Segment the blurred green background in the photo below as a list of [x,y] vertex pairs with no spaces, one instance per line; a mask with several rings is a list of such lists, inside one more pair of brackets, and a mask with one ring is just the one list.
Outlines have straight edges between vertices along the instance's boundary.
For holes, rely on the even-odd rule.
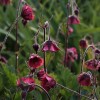
[[[50,32],[52,39],[53,39],[58,42],[58,46],[59,46],[61,50],[59,52],[55,53],[47,53],[46,60],[46,66],[48,69],[48,73],[55,78],[58,82],[75,90],[78,91],[78,90],[77,75],[79,73],[80,67],[79,59],[75,62],[74,62],[72,66],[73,68],[73,74],[68,68],[64,68],[63,64],[64,50],[64,43],[65,43],[64,39],[65,37],[63,33],[62,35],[62,32],[57,33],[59,25],[65,22],[66,21],[67,13],[66,5],[68,1],[66,0],[26,0],[30,6],[34,8],[35,10],[35,20],[31,21],[24,27],[21,20],[19,21],[18,30],[18,37],[19,53],[18,51],[19,57],[19,63],[18,70],[19,68],[19,73],[17,76],[15,73],[15,28],[13,29],[8,38],[6,42],[5,47],[1,53],[8,61],[7,65],[1,63],[0,66],[0,100],[20,100],[21,98],[19,89],[15,96],[16,86],[16,81],[18,77],[25,76],[29,73],[29,71],[27,67],[25,62],[28,60],[30,54],[35,52],[32,47],[34,43],[34,36],[37,31],[38,27],[39,21],[44,22],[50,19],[53,14],[53,18],[50,21],[50,25],[51,27]],[[100,39],[100,0],[77,0],[77,3],[79,7],[79,16],[81,23],[78,25],[73,25],[74,32],[69,36],[69,40],[68,47],[76,47],[79,55],[79,43],[80,39],[84,38],[84,36],[89,35],[93,37],[93,39],[94,43],[98,43]],[[18,2],[15,0],[13,0],[11,5],[8,5],[6,11],[4,11],[3,6],[0,5],[0,42],[2,42],[10,26],[14,21],[16,17],[16,10]],[[65,90],[58,87],[54,87],[56,88],[49,91],[50,95],[52,99],[53,100],[78,100],[78,96]],[[35,99],[32,100],[47,100],[46,96],[42,92],[37,89],[36,90],[28,94],[27,100],[31,100],[31,96],[33,95]],[[38,38],[38,42],[42,47],[43,39],[43,31],[41,28]],[[86,88],[88,87],[84,87],[82,93],[85,94],[90,95],[92,91],[92,87]],[[100,93],[99,86],[97,89],[97,94],[99,95]],[[43,56],[43,52],[39,51],[39,55]],[[37,79],[36,78],[36,82],[39,83]],[[82,100],[87,100],[84,98],[82,98]],[[14,99],[14,95],[16,99]]]

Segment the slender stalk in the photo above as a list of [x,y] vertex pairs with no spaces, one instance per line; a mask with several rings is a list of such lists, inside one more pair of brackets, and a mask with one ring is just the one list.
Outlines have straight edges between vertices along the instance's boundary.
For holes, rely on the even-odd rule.
[[93,85],[94,97],[97,99],[95,100],[99,100],[96,93],[96,80],[97,82],[96,77],[94,72],[93,78],[93,82],[94,80]]
[[34,85],[37,87],[38,87],[44,91],[48,98],[48,100],[51,100],[50,96],[46,90],[42,87],[36,84]]
[[68,31],[69,23],[68,25],[69,15],[69,7],[67,7],[67,32],[65,34],[65,54],[64,63],[64,67],[66,67],[67,54],[68,42]]
[[89,97],[81,94],[69,88],[62,85],[58,83],[57,84],[57,85],[71,92],[76,94],[77,95],[82,96],[80,97],[84,97],[90,100],[91,100],[93,99]]
[[20,18],[20,16],[18,16],[12,24],[8,31],[8,32],[5,37],[2,43],[3,46],[6,42],[9,35],[14,27],[16,23]]
[[[82,67],[84,62],[85,62],[85,58],[88,50],[90,49],[88,48],[92,48],[92,50],[94,50],[92,45],[88,46],[83,55],[82,63]],[[98,100],[98,98],[96,94],[96,81],[95,83],[96,80],[97,79],[93,80],[94,81],[93,85],[93,89],[96,100]],[[93,77],[95,78],[95,74]]]
[[[46,65],[46,52],[44,52],[44,68],[45,74],[47,72]],[[44,43],[46,39],[46,28],[44,28]]]
[[[84,72],[83,71],[83,51],[80,47],[80,73]],[[81,85],[79,85],[79,92],[81,95]],[[79,100],[81,100],[81,96],[79,96]]]
[[[17,73],[18,61],[18,20],[16,23],[16,45],[15,43],[16,55],[15,53],[16,57],[16,69],[15,67]],[[21,4],[21,0],[19,0],[18,3],[17,11],[16,15],[16,19],[19,15],[20,7]]]

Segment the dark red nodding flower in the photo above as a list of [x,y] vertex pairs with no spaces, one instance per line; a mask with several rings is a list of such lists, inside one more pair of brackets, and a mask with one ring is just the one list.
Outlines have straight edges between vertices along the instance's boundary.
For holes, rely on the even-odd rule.
[[42,59],[39,55],[35,54],[31,54],[28,61],[28,65],[31,70],[38,68],[44,64],[44,62],[43,57]]
[[100,50],[99,49],[95,49],[95,57],[98,61],[100,58]]
[[40,47],[40,45],[38,44],[33,44],[33,48],[35,51],[37,53]]
[[42,51],[45,52],[47,51],[56,52],[60,49],[59,48],[56,43],[55,41],[48,40],[43,43]]
[[82,39],[83,40],[80,40],[79,44],[82,49],[85,49],[87,46],[86,40]]
[[7,62],[7,61],[5,57],[1,56],[0,57],[0,62],[4,63],[5,65]]
[[80,76],[79,74],[77,79],[79,84],[83,86],[90,86],[91,84],[91,75],[88,73],[85,72],[81,73]]
[[46,74],[44,70],[44,68],[40,70],[39,71],[37,74],[38,79],[41,80],[42,80],[45,74]]
[[66,55],[66,59],[63,60],[67,63],[67,64],[71,62],[73,62],[78,59],[78,54],[76,48],[72,47],[70,48],[68,48],[67,51]]
[[68,17],[68,24],[80,24],[80,21],[77,16],[71,15]]
[[68,34],[69,36],[72,32],[73,34],[73,28],[69,26],[68,29]]
[[11,3],[11,0],[0,0],[0,4],[4,6],[5,6]]
[[21,17],[25,20],[33,20],[35,16],[34,15],[33,9],[28,5],[26,3],[22,8]]
[[50,89],[55,87],[56,85],[56,81],[50,76],[46,74],[45,75],[41,81],[41,85],[45,90],[49,91]]
[[85,67],[90,70],[97,70],[98,61],[95,59],[91,59],[93,60],[89,60],[85,62]]
[[21,77],[23,78],[19,78],[17,81],[17,86],[21,89],[27,91],[32,91],[35,87],[34,83],[35,85],[35,80],[31,77]]

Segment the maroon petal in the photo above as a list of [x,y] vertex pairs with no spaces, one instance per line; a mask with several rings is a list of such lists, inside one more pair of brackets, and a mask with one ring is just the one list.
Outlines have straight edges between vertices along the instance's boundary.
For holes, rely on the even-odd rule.
[[85,67],[88,69],[93,70],[97,70],[98,61],[94,59],[90,60],[89,60],[85,62]]
[[87,45],[86,40],[82,39],[83,40],[80,40],[79,44],[82,49],[83,47],[83,49],[87,47]]
[[29,5],[25,4],[22,9],[21,15],[24,20],[33,20],[34,19],[34,15],[33,10]]
[[59,48],[55,43],[52,43],[50,49],[50,51],[55,52],[56,52],[60,49]]
[[44,68],[40,70],[37,74],[38,79],[41,80],[42,80],[45,74]]
[[56,83],[56,82],[52,77],[47,75],[46,73],[45,75],[41,81],[41,85],[45,90],[49,91],[50,89],[55,87]]
[[54,41],[48,40],[43,44],[42,51],[44,52],[49,51],[53,52],[57,52],[59,49],[57,45]]
[[84,72],[80,74],[77,79],[79,84],[83,86],[90,86],[91,84],[91,76],[85,72]]
[[34,85],[35,81],[33,78],[29,77],[23,77],[17,80],[17,86],[21,88],[23,90],[29,89],[28,90],[28,91],[32,91],[35,87]]
[[28,62],[28,67],[29,65],[30,69],[32,69],[32,70],[37,68],[43,65],[44,61],[43,58],[42,58],[36,54],[31,54],[29,59]]
[[80,24],[80,20],[78,19],[79,18],[73,15],[70,15],[68,18],[68,24]]

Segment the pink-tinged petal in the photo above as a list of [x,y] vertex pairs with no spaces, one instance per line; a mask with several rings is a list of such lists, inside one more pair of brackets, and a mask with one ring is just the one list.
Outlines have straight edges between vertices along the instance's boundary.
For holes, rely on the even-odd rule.
[[5,57],[1,56],[0,57],[0,62],[4,63],[5,65],[7,62],[7,61]]
[[35,16],[33,12],[33,10],[29,5],[25,4],[22,9],[21,16],[24,20],[33,20]]
[[50,76],[46,74],[45,75],[41,81],[41,85],[45,90],[49,91],[50,89],[55,87],[56,83],[56,81]]
[[85,62],[85,67],[88,69],[93,70],[97,70],[98,61],[94,59],[90,60],[89,60]]
[[56,44],[52,44],[50,48],[50,51],[55,52],[59,50],[58,46]]
[[42,66],[44,62],[43,57],[42,59],[39,55],[35,54],[31,54],[29,60],[28,61],[28,65],[30,68],[31,69],[35,69]]
[[77,16],[71,15],[68,17],[68,24],[80,24],[80,21]]
[[28,89],[28,91],[32,91],[35,87],[34,84],[35,84],[35,80],[33,78],[29,77],[23,77],[17,80],[17,86],[21,88],[23,90]]
[[59,49],[57,45],[54,41],[49,40],[47,41],[43,44],[42,52],[43,51],[44,52],[49,51],[53,52],[57,52]]
[[73,62],[78,59],[78,54],[76,48],[72,47],[67,49],[66,59],[63,60],[68,64],[69,62]]
[[77,79],[79,84],[83,86],[90,86],[91,84],[91,76],[85,72],[81,73],[80,76],[79,74]]
[[45,74],[46,74],[44,70],[44,68],[40,70],[37,74],[37,76],[39,80],[42,80]]

